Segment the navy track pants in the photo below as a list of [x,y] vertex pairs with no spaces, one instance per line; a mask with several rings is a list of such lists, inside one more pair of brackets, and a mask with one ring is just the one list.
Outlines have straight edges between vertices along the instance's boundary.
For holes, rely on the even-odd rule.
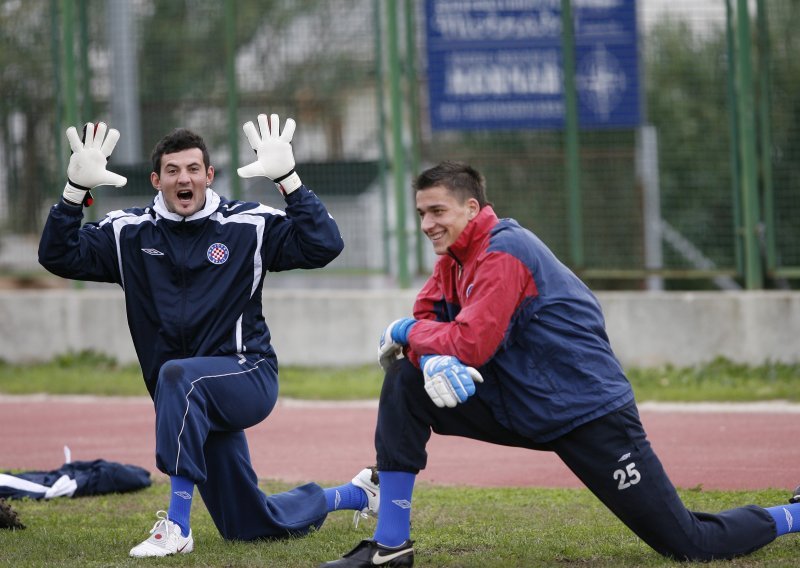
[[300,536],[321,525],[328,513],[323,489],[313,482],[280,494],[267,495],[259,489],[257,476],[252,466],[244,429],[262,422],[274,408],[278,394],[278,380],[275,360],[258,355],[233,355],[228,356],[190,358],[167,361],[160,370],[154,398],[156,418],[156,464],[159,470],[169,475],[181,475],[194,481],[205,504],[221,535],[227,539],[246,540]]
[[496,444],[555,452],[577,477],[629,528],[658,553],[679,560],[705,561],[730,558],[750,553],[776,539],[775,521],[764,508],[751,505],[713,514],[688,511],[646,437],[635,403],[579,427],[559,438],[545,444],[537,443],[500,425],[493,416],[490,409],[477,395],[455,408],[437,408],[425,392],[422,372],[405,359],[394,364],[387,373],[382,388],[375,439],[378,471],[403,471],[416,473],[425,468],[427,461],[426,445],[432,433],[459,436]]

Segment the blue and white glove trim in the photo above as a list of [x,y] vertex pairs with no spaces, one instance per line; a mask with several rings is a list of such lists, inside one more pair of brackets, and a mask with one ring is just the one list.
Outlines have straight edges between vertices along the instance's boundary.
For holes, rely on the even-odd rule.
[[475,382],[483,383],[483,378],[479,371],[472,367],[464,365],[454,356],[427,355],[421,357],[420,361],[425,381],[425,390],[436,406],[440,408],[446,407],[451,408],[465,401],[476,392]]
[[403,345],[407,345],[408,341],[408,335],[411,329],[418,321],[413,318],[401,318],[390,324],[388,329],[392,340]]
[[402,349],[408,342],[408,335],[411,329],[418,321],[413,318],[401,318],[391,323],[383,332],[380,338],[379,347],[379,361],[382,368],[386,370],[398,359],[402,357]]

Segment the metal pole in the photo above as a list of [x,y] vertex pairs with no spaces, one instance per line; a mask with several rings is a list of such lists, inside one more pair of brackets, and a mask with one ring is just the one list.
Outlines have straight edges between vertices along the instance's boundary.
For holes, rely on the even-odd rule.
[[[637,158],[636,163],[637,177],[642,185],[644,225],[644,252],[645,268],[652,270],[658,270],[663,269],[662,228],[661,219],[657,137],[656,127],[650,125],[640,126],[637,132]],[[647,290],[664,290],[663,276],[655,275],[648,275],[647,280]]]
[[581,204],[580,167],[579,159],[578,120],[575,80],[575,63],[573,22],[571,0],[561,0],[562,14],[562,41],[565,105],[565,127],[566,175],[569,199],[569,225],[571,258],[573,267],[577,270],[584,268],[583,228]]
[[[409,106],[409,119],[411,135],[409,158],[409,169],[413,175],[419,174],[420,162],[420,155],[419,142],[420,138],[419,125],[420,124],[416,62],[416,43],[415,38],[416,30],[413,0],[404,0],[406,37],[405,48],[407,65],[405,67]],[[425,239],[420,229],[420,221],[417,215],[413,215],[416,229],[415,236],[416,270],[419,275],[424,272],[424,253]]]
[[64,77],[63,89],[64,101],[64,116],[67,126],[77,126],[77,87],[74,52],[74,0],[61,0],[62,29],[63,33],[62,40],[62,46]]
[[383,87],[385,76],[383,60],[384,56],[381,10],[381,0],[373,0],[375,38],[374,36],[376,59],[376,92],[377,96],[378,132],[380,154],[379,161],[379,174],[382,235],[384,266],[384,272],[389,273],[390,269],[390,240],[388,195],[389,187],[386,173],[388,168],[388,154],[385,137],[385,130],[386,118]]
[[235,173],[239,163],[239,141],[238,98],[238,91],[235,62],[236,58],[236,0],[225,0],[225,34],[227,101],[228,129],[228,143],[230,150],[230,162],[229,171],[231,194],[232,198],[236,200],[241,199],[241,180]]
[[[64,115],[62,76],[60,72],[62,65],[58,63],[62,60],[62,44],[60,32],[62,29],[59,12],[59,0],[50,0],[51,40],[51,57],[55,64],[52,65],[55,100],[54,141],[58,167],[58,172],[66,172],[65,158],[63,153],[65,124]],[[16,176],[18,172],[18,167],[11,167],[12,176]],[[10,187],[18,187],[18,183],[14,183]]]
[[[74,0],[61,0],[62,43],[64,75],[64,81],[62,86],[64,100],[64,121],[69,126],[76,126],[80,133],[77,114],[77,87],[74,51]],[[85,285],[84,281],[74,280],[72,285],[73,289],[83,289]],[[91,213],[87,211],[87,219],[91,219]],[[64,128],[58,139],[62,139]]]
[[743,241],[742,221],[740,164],[739,155],[738,104],[738,98],[736,90],[737,76],[734,18],[731,0],[725,0],[727,51],[729,66],[727,77],[727,85],[729,108],[730,156],[729,155],[732,192],[734,235],[734,249],[736,269],[739,274],[744,274]]
[[397,12],[396,0],[387,0],[388,25],[387,30],[388,42],[391,112],[392,143],[394,183],[396,212],[397,255],[398,283],[401,288],[409,288],[411,284],[408,263],[408,250],[406,220],[406,210],[407,194],[405,174],[406,160],[403,144],[403,130],[402,107],[400,80],[400,68]]
[[759,94],[760,154],[761,173],[763,185],[763,212],[766,261],[767,267],[770,272],[774,271],[777,267],[775,233],[774,192],[772,162],[772,138],[770,114],[771,105],[770,43],[767,10],[764,0],[757,0],[757,9]]
[[739,147],[741,159],[744,226],[745,274],[746,290],[763,288],[763,278],[759,253],[758,240],[759,203],[758,194],[756,148],[755,139],[756,133],[754,115],[753,90],[751,60],[751,44],[748,5],[748,0],[737,0],[737,57],[738,115],[741,138]]
[[132,3],[127,0],[108,0],[106,5],[110,43],[112,54],[111,79],[112,89],[110,102],[112,120],[110,124],[120,131],[121,137],[114,152],[115,163],[126,164],[136,164],[142,160],[141,127],[139,101],[138,65],[137,42],[134,27],[134,17],[132,13]]
[[88,120],[95,120],[94,116],[93,103],[91,91],[91,72],[88,55],[90,40],[89,34],[88,11],[88,0],[79,0],[78,5],[79,15],[78,19],[80,32],[80,40],[79,44],[80,56],[81,78],[81,108],[83,116]]

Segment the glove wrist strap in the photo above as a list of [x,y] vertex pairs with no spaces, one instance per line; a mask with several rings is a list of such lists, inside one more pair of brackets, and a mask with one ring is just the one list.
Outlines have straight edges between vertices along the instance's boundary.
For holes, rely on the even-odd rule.
[[90,189],[75,183],[68,179],[62,195],[63,200],[67,203],[74,206],[90,206],[93,201],[90,191]]
[[273,180],[282,192],[286,195],[290,194],[302,185],[302,183],[298,175],[293,168],[289,173]]
[[68,178],[68,180],[67,185],[70,186],[75,189],[84,191],[88,191],[92,188],[80,185]]

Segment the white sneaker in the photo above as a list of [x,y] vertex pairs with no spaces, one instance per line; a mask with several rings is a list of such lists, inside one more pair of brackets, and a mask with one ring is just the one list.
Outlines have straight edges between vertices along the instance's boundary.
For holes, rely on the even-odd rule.
[[159,511],[155,514],[159,520],[154,525],[150,532],[150,537],[130,550],[130,557],[161,557],[181,553],[185,554],[193,551],[193,539],[191,531],[187,537],[182,536],[180,526],[169,520],[165,511]]
[[352,479],[351,483],[357,487],[361,488],[366,494],[368,499],[367,507],[360,511],[356,511],[354,515],[354,525],[357,529],[360,518],[377,517],[379,511],[380,501],[380,494],[378,474],[376,467],[370,467],[362,470]]

